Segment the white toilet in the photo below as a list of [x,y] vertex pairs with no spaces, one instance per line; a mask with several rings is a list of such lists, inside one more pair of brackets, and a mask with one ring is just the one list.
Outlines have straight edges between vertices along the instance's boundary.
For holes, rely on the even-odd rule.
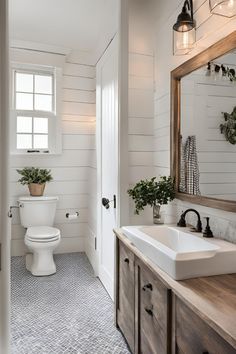
[[20,214],[21,225],[27,229],[24,240],[25,244],[32,253],[26,255],[26,267],[34,276],[44,276],[54,274],[56,271],[56,266],[53,257],[53,252],[60,242],[61,237],[59,229],[52,227],[54,222],[57,201],[59,197],[51,196],[34,197],[28,196],[23,196],[18,199]]

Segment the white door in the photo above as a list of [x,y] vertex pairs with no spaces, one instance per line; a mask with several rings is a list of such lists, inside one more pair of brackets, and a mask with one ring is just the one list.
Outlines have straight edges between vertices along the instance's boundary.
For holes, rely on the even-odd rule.
[[7,215],[9,206],[8,180],[8,173],[9,169],[8,165],[9,161],[8,131],[9,111],[8,105],[9,99],[8,83],[9,79],[8,66],[8,33],[7,29],[8,25],[7,21],[8,15],[7,0],[1,0],[0,3],[0,81],[0,242],[1,246],[0,283],[0,353],[9,354],[9,334],[10,294],[10,220]]
[[[98,177],[98,257],[99,261],[98,272],[99,277],[112,299],[114,298],[114,241],[113,228],[117,227],[117,212],[118,176],[118,40],[116,35],[97,65],[97,119]],[[106,198],[110,201],[108,209],[102,205],[102,198]]]

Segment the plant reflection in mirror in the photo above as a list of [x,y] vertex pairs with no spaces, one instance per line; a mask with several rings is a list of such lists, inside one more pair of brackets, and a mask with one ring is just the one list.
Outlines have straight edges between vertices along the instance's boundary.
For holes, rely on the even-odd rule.
[[224,117],[225,121],[225,123],[220,124],[220,129],[222,135],[223,133],[227,141],[231,144],[235,145],[236,143],[236,108],[235,106],[233,110],[231,113],[223,112],[222,113]]

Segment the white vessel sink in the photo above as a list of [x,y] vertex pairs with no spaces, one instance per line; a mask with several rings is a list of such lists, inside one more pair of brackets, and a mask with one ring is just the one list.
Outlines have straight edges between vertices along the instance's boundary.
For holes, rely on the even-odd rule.
[[122,231],[135,246],[146,256],[174,279],[179,280],[203,276],[236,273],[236,245],[216,238],[207,239],[202,237],[202,234],[191,233],[185,228],[157,225],[159,226],[128,226],[122,227]]

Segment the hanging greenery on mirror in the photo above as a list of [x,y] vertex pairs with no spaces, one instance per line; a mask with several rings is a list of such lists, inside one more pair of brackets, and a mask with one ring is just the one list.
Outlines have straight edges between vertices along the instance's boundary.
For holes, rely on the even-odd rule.
[[222,134],[224,134],[225,137],[227,141],[231,144],[235,145],[236,143],[236,108],[235,106],[233,110],[231,113],[223,112],[222,112],[225,122],[221,124],[220,125],[220,130]]
[[231,68],[225,65],[213,62],[208,62],[207,66],[207,70],[206,74],[207,76],[211,76],[213,72],[213,74],[218,74],[222,75],[223,78],[227,78],[232,82],[236,81],[236,73],[234,68]]

